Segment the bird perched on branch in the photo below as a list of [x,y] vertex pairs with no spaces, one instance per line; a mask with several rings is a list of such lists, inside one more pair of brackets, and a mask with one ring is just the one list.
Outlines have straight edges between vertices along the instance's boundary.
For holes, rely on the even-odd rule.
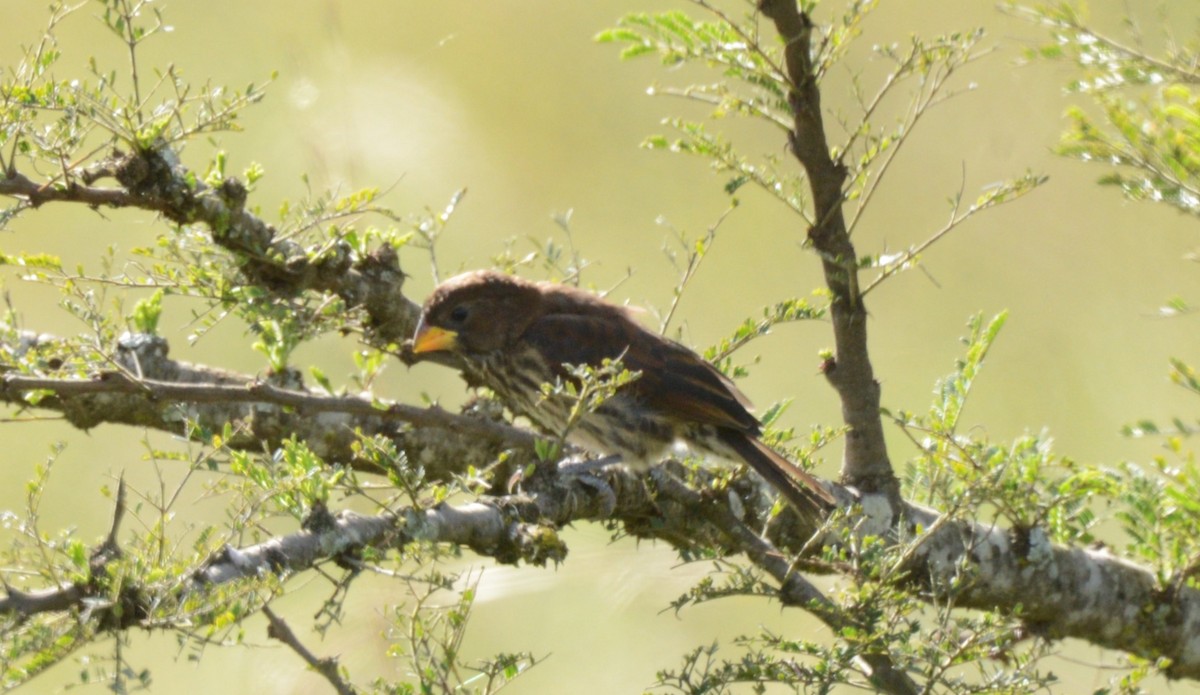
[[[691,350],[641,327],[630,311],[577,288],[546,282],[532,282],[494,271],[480,270],[459,275],[439,285],[425,303],[411,349],[418,356],[450,351],[462,360],[468,382],[489,387],[512,409],[554,435],[566,432],[568,440],[596,453],[619,454],[627,465],[643,469],[677,443],[684,442],[695,450],[747,463],[803,514],[811,516],[829,508],[834,500],[817,480],[760,441],[760,424],[749,411],[750,403],[729,379]],[[549,396],[542,385],[580,380],[580,374],[565,366],[601,368],[609,359],[633,374],[590,411],[581,412],[567,399]]]

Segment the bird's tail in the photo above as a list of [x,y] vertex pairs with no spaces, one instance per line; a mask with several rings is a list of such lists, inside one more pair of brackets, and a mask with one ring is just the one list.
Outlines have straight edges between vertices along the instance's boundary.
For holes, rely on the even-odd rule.
[[832,509],[837,506],[836,500],[814,477],[776,452],[756,438],[735,430],[722,430],[718,435],[721,440],[772,486],[777,489],[792,506],[803,516],[819,521]]

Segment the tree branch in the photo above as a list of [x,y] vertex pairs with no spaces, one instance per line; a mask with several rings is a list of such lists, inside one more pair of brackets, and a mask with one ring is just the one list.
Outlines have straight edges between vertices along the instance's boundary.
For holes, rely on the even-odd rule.
[[886,453],[879,410],[879,389],[868,358],[865,309],[857,278],[857,257],[846,230],[841,208],[845,170],[831,159],[824,133],[819,92],[810,54],[813,25],[792,0],[760,0],[759,6],[784,40],[787,71],[793,86],[788,98],[795,118],[789,145],[808,175],[814,199],[815,221],[808,238],[821,256],[827,283],[834,296],[831,309],[837,352],[825,373],[841,398],[845,422],[851,426],[843,468],[843,480],[870,493],[861,500],[863,508],[880,510],[880,517],[859,529],[860,533],[893,536],[896,511],[904,507],[910,528],[932,529],[907,553],[910,577],[923,591],[963,607],[1014,612],[1036,632],[1050,638],[1074,637],[1149,658],[1168,656],[1172,661],[1166,672],[1173,677],[1200,678],[1200,593],[1185,584],[1163,588],[1152,571],[1102,551],[1054,546],[1040,528],[1006,530],[973,522],[940,520],[936,512],[899,503],[898,487]]
[[[793,119],[788,144],[808,175],[816,210],[807,238],[820,256],[830,292],[836,354],[824,371],[842,402],[844,420],[850,427],[842,469],[843,480],[867,492],[861,507],[880,512],[859,525],[858,532],[894,537],[896,511],[903,509],[913,530],[928,529],[905,554],[905,574],[916,590],[962,607],[1013,612],[1047,638],[1075,637],[1147,657],[1169,656],[1171,677],[1200,678],[1200,593],[1185,583],[1163,587],[1152,571],[1103,552],[1054,546],[1039,529],[1004,530],[968,521],[940,519],[934,511],[899,504],[897,484],[883,440],[879,392],[867,350],[866,312],[857,275],[857,256],[842,211],[846,170],[830,157],[811,49],[812,23],[791,0],[760,0],[760,8],[783,37]],[[317,510],[299,531],[242,549],[227,547],[194,571],[188,590],[276,573],[296,573],[335,558],[349,563],[362,548],[395,548],[410,540],[456,543],[503,562],[557,563],[566,555],[555,527],[583,519],[617,520],[633,535],[664,538],[677,547],[712,546],[743,554],[778,581],[780,600],[789,605],[805,605],[832,626],[851,625],[790,565],[781,550],[802,546],[809,535],[795,534],[756,504],[743,505],[693,492],[664,470],[647,480],[618,467],[594,475],[566,475],[544,466],[523,484],[524,492],[467,504],[405,509],[373,516]],[[276,445],[290,433],[300,433],[321,456],[344,457],[356,429],[405,438],[427,469],[430,448],[453,433],[462,438],[461,449],[494,458],[496,447],[529,446],[529,433],[432,409],[392,406],[382,410],[366,399],[318,395],[294,387],[295,375],[281,374],[275,384],[167,359],[165,340],[133,335],[117,349],[118,370],[76,380],[9,374],[0,385],[0,399],[23,405],[30,390],[48,392],[37,405],[57,410],[82,429],[104,422],[125,422],[177,432],[183,419],[176,402],[191,403],[185,417],[215,430],[228,421],[248,422],[246,446]],[[35,207],[48,202],[144,209],[181,225],[205,224],[216,243],[232,253],[250,282],[278,293],[329,292],[366,311],[368,338],[376,344],[398,343],[411,334],[420,307],[402,294],[404,276],[392,245],[362,256],[340,239],[314,254],[245,209],[246,189],[233,178],[214,188],[195,182],[166,145],[129,154],[117,153],[76,180],[36,183],[9,164],[0,175],[0,192]],[[0,602],[0,613],[21,617],[84,608],[104,587],[82,583],[24,591],[9,587]],[[866,655],[878,688],[905,693],[906,684],[885,681],[896,672],[885,655]],[[733,483],[738,500],[761,499],[741,481]],[[114,544],[123,505],[120,496],[107,544]],[[121,187],[93,186],[100,178],[115,178]],[[420,439],[422,431],[434,429],[437,435]],[[417,426],[408,433],[396,422]],[[138,611],[122,611],[129,621]]]
[[[779,582],[779,599],[786,605],[804,606],[833,627],[853,623],[829,609],[827,600],[800,575],[781,549],[801,546],[808,536],[768,515],[772,501],[758,481],[745,477],[734,480],[727,496],[699,493],[678,482],[685,470],[668,461],[644,477],[615,464],[588,475],[567,474],[549,465],[524,482],[525,492],[458,505],[441,504],[429,509],[406,508],[373,516],[343,510],[334,516],[318,507],[298,531],[243,548],[227,547],[193,572],[190,590],[269,574],[292,575],[332,559],[354,564],[361,549],[397,549],[412,541],[459,544],[505,564],[562,562],[568,552],[555,529],[582,520],[617,520],[632,535],[664,540],[686,553],[696,546],[718,547],[729,554],[742,554]],[[913,541],[900,574],[922,595],[965,608],[992,610],[1021,606],[1020,618],[1035,633],[1051,639],[1071,637],[1150,658],[1170,657],[1169,676],[1200,679],[1200,591],[1185,584],[1162,588],[1152,571],[1098,549],[1075,549],[1054,545],[1037,530],[1020,533],[963,520],[943,519],[934,511],[909,504],[905,513],[915,529],[930,529]],[[66,585],[28,591],[10,588],[0,603],[0,614],[30,615],[80,608],[97,587]],[[879,513],[863,517],[857,532],[874,536],[889,533],[892,515],[885,495],[865,496],[861,508]],[[865,655],[876,680],[901,675],[880,654]],[[888,692],[906,692],[902,687],[876,682]],[[838,569],[810,564],[805,569]]]
[[[146,334],[123,334],[112,361],[117,369],[99,373],[89,379],[36,376],[9,372],[0,379],[0,401],[28,407],[30,392],[39,392],[35,407],[62,413],[74,426],[84,430],[103,424],[129,424],[179,434],[186,423],[208,432],[220,432],[227,423],[236,423],[228,446],[259,451],[265,442],[273,448],[289,437],[298,437],[326,461],[346,463],[372,473],[383,473],[353,455],[353,446],[360,434],[387,436],[415,460],[421,460],[431,478],[447,480],[468,465],[486,466],[507,448],[532,452],[536,436],[529,431],[480,417],[454,414],[435,406],[426,408],[396,403],[385,403],[358,396],[317,394],[303,388],[296,373],[273,375],[265,381],[248,375],[170,359],[167,340]],[[16,357],[53,339],[26,333],[18,335],[17,345],[0,344]]]
[[324,677],[334,688],[339,695],[355,695],[358,691],[342,677],[338,665],[337,657],[320,658],[311,652],[298,638],[287,623],[272,610],[269,605],[263,605],[262,611],[269,621],[268,628],[268,637],[281,641],[296,653],[315,671]]
[[823,372],[841,400],[843,420],[849,426],[842,468],[842,481],[866,492],[886,492],[898,509],[900,489],[888,457],[880,414],[880,387],[874,376],[867,348],[867,314],[858,284],[857,255],[847,232],[842,206],[846,169],[832,158],[825,133],[819,87],[811,55],[812,21],[798,10],[795,0],[759,0],[759,10],[772,21],[785,43],[785,65],[792,86],[788,96],[794,119],[789,138],[790,149],[805,170],[813,197],[815,222],[808,232],[808,239],[821,258],[826,282],[832,296],[830,311],[836,348],[835,358],[825,364]]
[[1018,530],[961,521],[941,524],[938,512],[909,504],[905,514],[912,527],[931,530],[917,540],[906,565],[910,578],[921,590],[965,608],[1012,613],[1019,609],[1018,617],[1036,634],[1052,639],[1072,637],[1153,660],[1166,656],[1171,660],[1164,673],[1173,678],[1200,679],[1200,592],[1186,583],[1163,587],[1152,570],[1112,555],[1103,548],[1087,549],[1053,545],[1041,529]]
[[[0,195],[19,198],[34,208],[48,202],[70,202],[96,207],[133,208],[154,212],[179,225],[201,224],[209,229],[214,242],[232,253],[249,281],[279,293],[294,294],[309,290],[330,292],[344,300],[349,308],[361,307],[368,315],[368,340],[379,346],[399,343],[412,335],[421,307],[405,297],[402,291],[404,279],[395,249],[386,243],[367,255],[359,255],[348,242],[340,239],[324,244],[312,255],[303,246],[278,235],[274,227],[245,209],[247,190],[238,180],[230,178],[214,189],[197,180],[179,161],[176,152],[164,145],[132,153],[115,152],[110,158],[92,165],[83,173],[82,181],[37,183],[15,169],[0,172]],[[91,185],[101,178],[115,178],[122,187],[110,188]]]
[[[783,604],[803,607],[836,632],[860,626],[853,616],[848,615],[826,597],[800,573],[791,559],[736,517],[727,506],[704,504],[700,494],[674,479],[667,478],[659,482],[659,490],[675,499],[684,501],[685,505],[700,513],[705,520],[721,530],[728,539],[757,566],[772,576],[779,585],[779,598]],[[864,652],[858,660],[860,668],[880,692],[908,695],[916,695],[920,690],[915,682],[894,664],[890,656],[883,652]]]

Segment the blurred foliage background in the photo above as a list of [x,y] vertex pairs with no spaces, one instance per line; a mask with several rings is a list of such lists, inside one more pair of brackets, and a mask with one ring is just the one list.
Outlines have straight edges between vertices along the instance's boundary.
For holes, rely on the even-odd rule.
[[[591,40],[624,13],[688,6],[634,1],[471,3],[179,0],[162,5],[173,32],[146,44],[142,65],[175,64],[194,81],[241,87],[280,72],[263,103],[245,113],[244,132],[219,137],[234,172],[258,161],[268,173],[251,199],[269,220],[280,200],[327,188],[386,187],[388,205],[399,210],[441,209],[461,187],[467,190],[438,247],[441,274],[488,265],[508,248],[518,257],[554,241],[591,259],[582,282],[639,307],[666,309],[679,273],[662,249],[677,249],[676,232],[695,238],[730,206],[723,179],[700,161],[638,148],[667,115],[706,116],[698,104],[645,94],[649,84],[688,84],[699,73],[665,70],[651,61],[621,63],[614,48]],[[870,45],[984,27],[993,51],[957,76],[958,95],[928,114],[882,187],[855,238],[860,252],[900,251],[941,227],[960,188],[969,201],[985,186],[1028,170],[1050,175],[1050,183],[1019,202],[977,217],[925,254],[925,271],[909,272],[870,296],[872,350],[886,408],[924,410],[936,379],[950,371],[968,315],[1012,312],[965,417],[999,441],[1046,428],[1063,454],[1097,467],[1150,459],[1161,452],[1160,440],[1124,438],[1119,428],[1144,417],[1166,422],[1195,404],[1165,377],[1170,356],[1196,361],[1196,318],[1161,318],[1159,309],[1177,294],[1196,293],[1196,266],[1182,259],[1196,244],[1196,220],[1161,206],[1131,203],[1094,183],[1103,171],[1052,155],[1067,106],[1083,102],[1062,89],[1073,73],[1066,63],[1022,61],[1023,52],[1048,40],[1043,30],[997,11],[990,3],[923,0],[879,3],[850,57],[823,85],[827,110],[850,109],[852,78],[882,74]],[[723,601],[674,614],[663,609],[710,567],[679,565],[670,549],[609,541],[602,529],[573,531],[571,557],[559,569],[507,568],[466,556],[461,564],[482,572],[468,651],[526,650],[549,658],[513,686],[512,692],[628,693],[652,685],[656,669],[673,665],[686,650],[772,624],[795,632],[797,617],[752,600]],[[704,348],[765,305],[820,285],[818,260],[800,248],[806,229],[781,204],[746,186],[676,314],[685,342]],[[57,422],[3,423],[6,464],[0,472],[0,508],[21,508],[25,484],[54,441],[66,441],[48,486],[44,528],[75,526],[85,540],[105,533],[112,504],[98,492],[123,470],[135,486],[183,476],[167,462],[156,468],[145,461],[139,433],[107,427],[80,434]],[[306,692],[322,685],[289,650],[268,641],[262,621],[250,621],[246,639],[264,648],[209,649],[198,668],[170,640],[135,635],[133,660],[153,668],[156,690]],[[807,322],[782,328],[752,348],[762,359],[741,386],[761,408],[794,397],[781,425],[837,424],[838,403],[817,372],[819,350],[832,344],[825,325]],[[141,214],[50,207],[19,218],[0,239],[0,250],[58,253],[66,266],[94,263],[110,244],[125,249],[150,242],[158,223]],[[389,583],[377,581],[378,590],[352,593],[345,624],[313,649],[341,655],[348,668],[397,669],[380,663]],[[188,315],[168,303],[160,325],[176,356],[256,374],[266,367],[241,327],[228,323],[192,347],[186,342]],[[84,69],[88,58],[123,65],[121,48],[85,8],[61,26],[59,72]],[[423,391],[453,405],[466,393],[456,374],[430,365],[408,370],[396,363],[378,390],[381,397],[416,400]],[[65,334],[80,328],[55,308],[56,294],[5,276],[5,288],[29,329]],[[44,3],[9,0],[0,27],[0,65],[14,64],[45,26]],[[1166,43],[1163,25],[1189,32],[1198,19],[1185,2],[1137,11],[1148,44]],[[1092,666],[1113,656],[1081,646],[1053,665],[1069,686],[1099,687],[1104,676]],[[319,365],[335,380],[350,371],[351,342],[326,339],[302,349],[293,362]],[[778,132],[729,122],[747,154],[785,152]],[[434,285],[426,255],[411,251],[401,259],[416,300]],[[1089,7],[1096,27],[1120,32],[1128,3],[1100,0]],[[323,586],[285,598],[299,627],[317,606]],[[199,170],[212,154],[194,142],[183,157]],[[197,519],[222,513],[195,488]],[[33,683],[56,689],[73,677],[59,669]],[[893,431],[893,459],[902,462],[913,450]],[[834,477],[838,461],[829,459],[817,472]],[[556,222],[570,211],[569,235]]]

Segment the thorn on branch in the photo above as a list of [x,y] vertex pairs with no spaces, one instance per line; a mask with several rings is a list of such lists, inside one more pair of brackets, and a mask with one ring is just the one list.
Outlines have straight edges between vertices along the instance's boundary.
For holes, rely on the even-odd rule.
[[[126,490],[123,473],[118,485],[112,522],[107,536],[104,541],[91,552],[89,559],[89,577],[83,589],[84,595],[93,597],[104,595],[109,574],[107,566],[122,556],[118,540],[119,528],[126,509]],[[118,600],[121,610],[107,612],[101,622],[112,627],[125,628],[146,614],[138,589],[129,584],[121,587]]]
[[109,532],[105,540],[92,556],[93,563],[98,560],[105,562],[120,556],[120,550],[118,540],[119,528],[126,510],[126,485],[123,472],[119,479],[114,508],[113,517]]

